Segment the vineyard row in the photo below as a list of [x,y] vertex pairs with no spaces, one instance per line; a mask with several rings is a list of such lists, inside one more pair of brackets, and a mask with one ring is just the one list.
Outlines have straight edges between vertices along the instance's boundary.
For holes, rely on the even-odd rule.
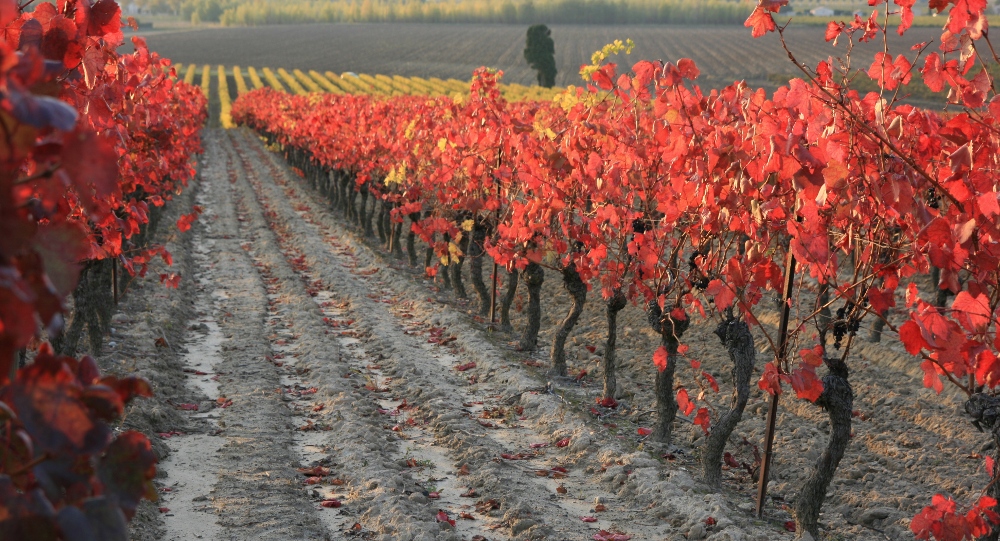
[[[146,435],[117,426],[132,398],[152,395],[150,384],[134,375],[102,375],[93,357],[76,357],[84,331],[89,335],[92,353],[99,351],[118,297],[134,276],[145,276],[152,257],[160,257],[169,265],[173,257],[164,247],[150,244],[151,233],[167,203],[183,191],[195,175],[194,156],[201,152],[200,130],[207,117],[207,100],[196,87],[173,79],[169,61],[149,50],[143,38],[133,37],[130,55],[119,53],[124,43],[121,8],[114,0],[67,0],[28,7],[31,3],[2,2],[0,52],[6,60],[0,72],[3,99],[0,150],[0,374],[0,539],[99,539],[127,541],[128,525],[141,499],[155,499],[156,456]],[[185,232],[200,211],[196,208],[176,223]],[[180,277],[168,272],[158,278],[169,287],[175,287]]]
[[[211,99],[213,82],[222,107],[220,122],[225,129],[233,127],[229,111],[234,97],[238,97],[252,90],[268,87],[281,92],[289,92],[300,95],[311,93],[328,93],[338,95],[420,96],[434,97],[449,96],[460,96],[467,92],[469,83],[453,79],[444,80],[434,77],[428,78],[346,73],[339,75],[329,71],[323,73],[313,70],[308,71],[264,68],[258,70],[253,67],[199,66],[195,64],[178,64],[173,67],[178,77],[188,84],[199,84],[206,98]],[[500,92],[508,101],[525,101],[529,100],[548,101],[565,89],[528,86],[513,84],[500,84]],[[235,89],[229,89],[229,78],[234,81]]]
[[[784,385],[829,413],[831,436],[821,460],[803,484],[794,508],[798,531],[818,535],[818,516],[834,473],[849,444],[854,393],[849,381],[851,356],[863,319],[874,320],[876,341],[883,331],[899,337],[925,373],[924,385],[940,391],[945,380],[970,396],[966,408],[980,427],[998,400],[988,392],[1000,383],[997,263],[1000,205],[995,147],[999,144],[993,114],[941,116],[891,101],[885,94],[909,83],[918,57],[878,55],[867,73],[882,89],[862,95],[847,86],[854,75],[823,61],[806,80],[797,78],[771,96],[740,83],[706,93],[692,82],[701,72],[689,58],[672,63],[641,61],[622,71],[608,59],[632,47],[618,41],[604,48],[581,73],[592,83],[546,102],[511,102],[502,96],[497,74],[481,68],[473,78],[470,94],[456,99],[325,95],[320,97],[283,94],[265,88],[243,95],[233,104],[233,120],[257,131],[368,236],[378,235],[388,250],[408,258],[464,297],[461,268],[468,261],[481,315],[491,317],[499,305],[501,329],[513,295],[498,300],[482,278],[486,256],[510,272],[509,293],[523,283],[529,292],[528,321],[518,344],[523,351],[536,348],[545,269],[560,276],[574,303],[550,345],[551,372],[566,377],[565,343],[580,315],[591,285],[599,282],[608,317],[602,407],[614,406],[618,390],[615,375],[616,314],[629,302],[643,306],[662,344],[650,354],[656,368],[656,420],[649,433],[652,441],[669,444],[679,413],[703,428],[707,436],[701,452],[703,475],[710,486],[719,486],[725,447],[747,404],[756,355],[751,327],[762,334],[777,358],[765,366],[756,385],[772,395],[771,416]],[[712,324],[733,362],[734,401],[728,411],[713,411],[702,402],[703,393],[720,391],[714,376],[702,371],[693,390],[676,384],[675,372],[685,359],[697,373],[700,363],[687,357],[683,337],[692,325]],[[998,520],[992,491],[961,516],[938,497],[911,522],[915,534],[953,540],[934,525],[958,519],[967,531],[986,532]],[[970,109],[986,105],[980,75],[936,80],[935,71],[958,63],[934,52],[925,59],[924,80],[928,86],[958,88]],[[866,40],[886,30],[874,16],[865,24],[832,26],[827,32]],[[776,28],[770,14],[781,3],[762,3],[747,22],[758,36]],[[783,323],[778,333],[758,324],[776,296]],[[936,290],[920,291],[914,279],[931,275]],[[415,250],[417,236],[430,247],[423,255]]]

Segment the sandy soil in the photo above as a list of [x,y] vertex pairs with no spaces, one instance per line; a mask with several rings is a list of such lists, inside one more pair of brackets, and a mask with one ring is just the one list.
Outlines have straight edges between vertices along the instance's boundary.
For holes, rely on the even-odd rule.
[[[471,313],[471,307],[361,239],[249,132],[208,130],[199,181],[170,211],[179,214],[196,202],[206,209],[191,234],[169,240],[182,281],[180,290],[166,290],[153,278],[135,284],[121,306],[103,363],[106,369],[143,374],[153,382],[157,397],[136,404],[124,424],[149,432],[162,461],[158,480],[162,501],[143,505],[133,525],[134,539],[546,539],[585,540],[602,530],[627,534],[635,540],[759,541],[794,538],[783,526],[798,487],[826,442],[827,419],[815,406],[786,396],[780,406],[774,476],[764,521],[753,516],[754,486],[745,471],[726,470],[724,489],[716,494],[698,481],[701,429],[679,419],[672,449],[656,448],[637,435],[637,427],[649,425],[654,367],[649,359],[658,344],[637,307],[627,307],[620,318],[621,407],[595,415],[588,410],[600,392],[599,358],[603,344],[604,305],[592,296],[567,348],[571,373],[590,372],[579,381],[546,377],[547,346],[529,356],[512,350],[516,336],[488,331]],[[968,501],[987,481],[979,455],[985,440],[958,414],[959,398],[923,390],[917,365],[890,336],[883,345],[862,344],[852,359],[852,380],[857,397],[854,438],[831,490],[821,521],[823,539],[911,539],[907,520],[938,491]],[[728,360],[708,321],[693,326],[685,338],[691,352],[719,381],[723,392],[707,398],[718,406],[729,401]],[[755,387],[748,411],[727,449],[740,461],[752,462],[752,448],[763,440],[766,399]],[[546,344],[570,300],[551,272],[545,281],[542,344]],[[691,386],[693,373],[681,367],[678,380]],[[770,357],[760,352],[757,369]]]

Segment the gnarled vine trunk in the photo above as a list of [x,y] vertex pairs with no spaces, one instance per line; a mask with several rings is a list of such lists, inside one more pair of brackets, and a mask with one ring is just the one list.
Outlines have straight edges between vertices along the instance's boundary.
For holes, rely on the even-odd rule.
[[356,205],[358,191],[353,189],[353,186],[348,185],[348,220],[353,224],[361,225],[358,212]]
[[[1000,464],[1000,398],[980,393],[971,395],[965,405],[965,410],[972,419],[973,425],[981,431],[988,431],[992,437],[994,442],[993,457],[995,464]],[[994,466],[994,471],[987,490],[986,495],[1000,501],[1000,468]],[[1000,541],[1000,523],[993,526],[991,532],[985,536],[980,538],[983,541]],[[1000,512],[1000,504],[993,508],[993,512]]]
[[393,228],[391,220],[391,207],[389,203],[383,200],[382,207],[382,211],[380,214],[381,225],[383,232],[384,230],[385,238],[383,248],[387,251],[391,250],[391,244]]
[[666,444],[671,443],[672,438],[673,426],[677,411],[677,405],[674,393],[674,374],[678,357],[678,351],[680,340],[690,324],[688,318],[674,319],[670,313],[672,309],[668,306],[662,311],[655,298],[647,304],[647,319],[653,330],[661,335],[661,344],[665,349],[667,354],[666,367],[662,370],[658,370],[655,383],[656,407],[658,418],[650,438],[654,441]]
[[392,252],[395,257],[400,259],[404,257],[402,246],[402,234],[404,222],[393,223],[393,232]]
[[487,228],[480,223],[476,223],[473,228],[469,241],[470,274],[472,283],[479,300],[479,314],[484,317],[489,315],[491,301],[490,292],[483,279],[483,270],[485,255],[484,245],[487,234]]
[[[442,275],[444,289],[452,289],[451,276],[451,266],[450,255],[448,259],[448,264],[441,269],[439,274]],[[447,233],[443,233],[443,237],[445,244],[450,243],[450,235]]]
[[568,267],[562,268],[563,285],[574,301],[569,312],[555,334],[550,354],[553,373],[560,376],[566,376],[567,370],[565,352],[565,344],[571,331],[576,324],[584,308],[588,288],[581,278],[574,264],[572,262]]
[[544,278],[544,270],[539,264],[532,262],[523,271],[522,276],[529,293],[529,301],[527,309],[527,323],[517,348],[523,351],[528,351],[536,349],[541,316],[540,303],[540,293]]
[[358,224],[363,227],[367,221],[367,217],[366,213],[367,209],[367,201],[369,197],[369,192],[366,186],[363,186],[360,190],[360,212]]
[[452,285],[456,296],[461,299],[467,298],[467,294],[462,277],[462,266],[464,262],[471,236],[464,233],[458,243],[458,247],[461,254],[449,266],[452,275],[451,277]]
[[818,538],[818,518],[829,487],[840,461],[843,457],[850,439],[853,402],[853,391],[848,381],[848,366],[839,358],[832,359],[826,358],[826,364],[830,371],[822,380],[824,389],[816,404],[828,412],[831,424],[830,439],[826,448],[819,459],[812,474],[804,484],[795,503],[794,515],[798,532],[809,532],[814,538]]
[[756,353],[753,337],[746,323],[735,319],[729,319],[719,324],[715,332],[727,350],[733,364],[732,373],[734,388],[733,401],[730,410],[723,414],[712,427],[702,449],[702,467],[705,480],[709,486],[716,488],[721,487],[722,475],[722,460],[727,440],[740,421],[749,398],[750,390],[750,381],[753,375]]
[[627,304],[627,298],[621,290],[617,288],[611,298],[606,301],[607,338],[602,363],[604,380],[603,397],[616,398],[619,392],[616,375],[617,318],[619,313]]
[[415,244],[415,238],[416,234],[414,231],[412,226],[420,220],[420,212],[409,213],[409,218],[411,222],[411,226],[408,231],[407,236],[407,243],[408,264],[412,267],[416,267],[418,263],[418,259]]
[[500,330],[504,332],[509,332],[514,330],[510,320],[510,309],[516,296],[517,285],[519,280],[519,273],[515,268],[508,273],[504,294],[501,300],[500,313]]
[[372,197],[372,203],[371,210],[366,213],[366,218],[363,220],[364,224],[363,233],[365,237],[374,237],[373,221],[375,217],[376,213],[376,209],[378,205],[378,201],[376,197]]
[[388,241],[385,226],[386,203],[383,201],[379,206],[379,211],[376,219],[376,223],[379,240],[382,245],[385,245]]

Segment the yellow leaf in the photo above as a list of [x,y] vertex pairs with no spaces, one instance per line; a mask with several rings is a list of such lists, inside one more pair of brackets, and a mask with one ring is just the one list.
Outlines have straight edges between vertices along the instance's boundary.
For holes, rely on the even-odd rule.
[[472,230],[474,226],[474,221],[470,219],[466,220],[462,223],[461,227],[464,231],[468,232],[472,231]]
[[460,242],[460,235],[456,237],[456,242],[450,242],[449,245],[449,252],[452,261],[458,261],[458,259],[464,255],[456,243],[457,242]]
[[413,140],[414,136],[414,128],[417,122],[417,119],[413,119],[409,124],[405,131],[404,136],[407,140]]

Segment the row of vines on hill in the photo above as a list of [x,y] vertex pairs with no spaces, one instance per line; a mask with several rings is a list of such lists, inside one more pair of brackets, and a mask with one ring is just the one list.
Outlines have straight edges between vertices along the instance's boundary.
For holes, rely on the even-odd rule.
[[[0,539],[81,539],[127,540],[127,523],[142,498],[154,499],[155,457],[145,436],[132,430],[114,434],[108,423],[119,418],[132,397],[150,395],[148,383],[135,377],[102,377],[93,358],[58,354],[46,340],[65,343],[66,298],[81,291],[100,269],[123,268],[125,273],[144,275],[152,257],[172,258],[164,248],[146,244],[146,229],[159,208],[181,191],[194,175],[192,156],[200,151],[200,130],[207,114],[206,101],[197,88],[175,81],[170,62],[149,51],[142,39],[133,38],[134,53],[118,53],[124,41],[119,4],[111,0],[60,0],[56,4],[40,3],[29,13],[14,0],[0,0],[0,76],[3,80],[0,105],[0,299]],[[181,230],[189,228],[197,210],[177,223]],[[111,297],[110,279],[101,283],[101,298]],[[165,273],[160,280],[174,286],[179,277]],[[33,362],[18,369],[25,357],[33,357]],[[76,297],[77,311],[88,300]],[[73,323],[86,317],[76,312]]]
[[[847,50],[841,61],[822,61],[771,95],[741,83],[704,93],[693,81],[700,73],[692,61],[635,63],[629,72],[606,60],[630,46],[618,42],[602,49],[581,72],[591,84],[549,102],[508,103],[498,92],[499,73],[477,70],[468,96],[460,99],[279,94],[266,88],[241,96],[233,106],[233,119],[254,129],[282,148],[290,161],[369,235],[376,234],[401,257],[404,243],[411,266],[421,263],[464,297],[461,268],[467,260],[483,315],[489,312],[491,297],[482,277],[483,253],[511,273],[500,308],[502,327],[519,280],[529,289],[528,322],[519,342],[522,350],[537,347],[541,288],[547,271],[556,273],[574,301],[551,346],[552,371],[566,375],[564,345],[588,297],[589,284],[599,282],[608,322],[602,407],[615,406],[616,315],[629,301],[642,305],[663,344],[655,351],[657,419],[650,438],[669,443],[677,413],[689,416],[708,433],[702,453],[704,479],[718,487],[724,447],[746,406],[756,353],[750,329],[797,266],[810,295],[792,310],[787,339],[796,362],[781,356],[764,367],[758,386],[775,395],[786,385],[830,414],[831,437],[813,473],[805,480],[793,510],[799,532],[819,533],[817,520],[826,491],[849,442],[854,394],[849,381],[852,348],[864,319],[899,337],[922,364],[926,385],[940,391],[945,380],[965,392],[973,421],[1000,441],[1000,402],[992,392],[1000,382],[998,307],[1000,303],[1000,170],[1000,103],[988,71],[971,68],[999,60],[981,55],[988,45],[982,0],[932,0],[931,8],[949,13],[939,50],[923,45],[893,57],[886,45],[871,65],[851,66],[852,44],[883,38],[890,15],[901,15],[900,34],[908,28],[913,0],[873,1],[873,16],[830,25],[825,36]],[[733,362],[733,407],[713,414],[673,378],[686,356],[685,331],[711,322]],[[965,513],[953,501],[939,496],[910,522],[920,539],[957,540],[997,534],[997,470],[992,481]],[[898,103],[912,79],[920,77],[932,90],[951,89],[950,103],[959,110],[944,116]],[[772,16],[785,0],[761,0],[746,23],[756,37],[779,29]],[[686,360],[700,388],[718,390],[718,383],[692,359]],[[862,95],[849,86],[858,75],[876,80],[881,90]],[[918,291],[914,278],[934,274],[939,291]],[[783,338],[760,326],[775,352]],[[431,246],[423,255],[415,250],[415,236]]]
[[[453,79],[445,80],[430,78],[376,75],[346,73],[341,75],[328,71],[324,74],[311,70],[307,73],[297,69],[290,70],[264,68],[259,72],[252,67],[247,68],[248,81],[241,66],[234,66],[231,70],[237,97],[251,90],[268,86],[276,90],[303,95],[312,92],[328,92],[336,94],[361,94],[395,96],[407,95],[422,96],[448,96],[467,93],[468,83]],[[500,85],[501,94],[509,101],[538,100],[549,100],[564,89],[554,88],[530,87],[514,83]],[[216,87],[223,107],[232,99],[228,78],[229,72],[226,67],[221,65],[214,68],[218,81]],[[201,68],[203,90],[210,99],[213,68],[205,66]],[[190,63],[185,70],[181,65],[175,66],[178,74],[185,73],[184,79],[191,83],[197,74],[198,66]],[[224,110],[219,119],[224,123],[225,114]]]

